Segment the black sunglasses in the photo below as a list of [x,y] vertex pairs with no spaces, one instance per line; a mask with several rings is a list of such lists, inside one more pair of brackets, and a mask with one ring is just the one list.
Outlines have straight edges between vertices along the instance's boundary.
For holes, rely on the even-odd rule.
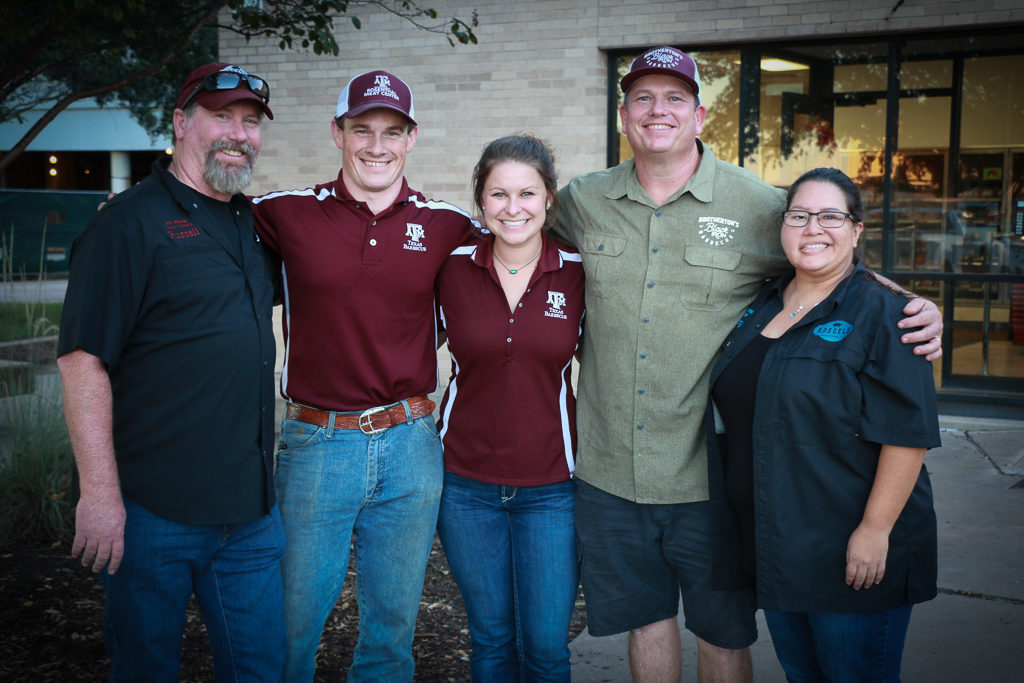
[[269,104],[269,86],[265,80],[257,76],[241,74],[229,71],[217,71],[206,76],[185,99],[180,108],[185,109],[201,90],[214,91],[231,90],[240,87],[244,82],[251,91],[262,99],[265,103]]

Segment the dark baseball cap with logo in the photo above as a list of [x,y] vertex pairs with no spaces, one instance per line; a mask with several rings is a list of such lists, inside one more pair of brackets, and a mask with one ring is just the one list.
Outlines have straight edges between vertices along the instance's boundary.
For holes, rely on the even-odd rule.
[[377,70],[359,75],[351,79],[339,96],[336,109],[336,117],[353,118],[374,108],[387,108],[403,114],[412,124],[416,125],[412,91],[401,79],[383,70]]
[[252,100],[258,103],[269,119],[275,118],[269,106],[269,85],[263,78],[250,74],[238,66],[226,63],[211,63],[198,68],[190,74],[179,92],[177,100],[177,108],[183,109],[192,103],[198,103],[207,109],[214,110],[240,100]]
[[668,75],[682,80],[699,99],[701,84],[697,66],[693,59],[688,55],[673,47],[663,46],[648,50],[632,61],[629,72],[621,79],[620,86],[625,94],[637,79],[650,75]]

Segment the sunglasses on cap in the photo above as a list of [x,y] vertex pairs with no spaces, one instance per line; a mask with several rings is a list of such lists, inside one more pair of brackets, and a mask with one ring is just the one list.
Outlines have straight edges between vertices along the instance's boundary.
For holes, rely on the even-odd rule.
[[217,71],[206,76],[185,99],[180,108],[184,110],[200,91],[222,91],[236,89],[244,82],[249,89],[269,105],[269,86],[265,80],[257,76],[251,75],[244,75],[229,71]]

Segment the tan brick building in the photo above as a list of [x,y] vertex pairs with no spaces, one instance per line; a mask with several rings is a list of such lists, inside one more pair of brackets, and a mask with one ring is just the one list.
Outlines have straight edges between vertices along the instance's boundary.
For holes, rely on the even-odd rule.
[[328,132],[338,93],[352,75],[381,67],[405,79],[413,89],[421,135],[405,171],[414,188],[469,208],[469,175],[483,145],[495,137],[525,130],[546,139],[555,150],[562,180],[609,165],[629,155],[617,132],[617,72],[644,48],[668,43],[694,54],[701,68],[709,114],[703,137],[721,156],[759,172],[767,181],[784,186],[802,171],[820,165],[838,166],[857,179],[869,205],[865,258],[874,266],[939,302],[947,318],[946,356],[936,370],[944,398],[994,400],[1024,409],[1024,2],[1018,0],[927,2],[920,0],[804,1],[711,0],[660,2],[633,0],[479,0],[475,2],[425,0],[441,16],[478,17],[478,45],[450,47],[446,40],[381,11],[357,11],[363,30],[337,20],[340,55],[336,58],[279,50],[277,44],[221,33],[221,57],[269,79],[276,120],[268,125],[254,191],[305,186],[334,177],[342,159]]

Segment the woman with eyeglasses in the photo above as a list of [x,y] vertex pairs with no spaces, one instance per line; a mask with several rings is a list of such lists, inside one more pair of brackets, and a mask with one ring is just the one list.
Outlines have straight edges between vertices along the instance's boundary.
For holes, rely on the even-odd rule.
[[940,445],[932,367],[900,342],[897,326],[906,297],[884,286],[858,260],[854,251],[863,230],[861,195],[849,177],[836,169],[818,168],[804,174],[791,186],[781,228],[781,243],[794,272],[766,284],[728,338],[711,377],[711,405],[708,412],[709,472],[713,495],[723,495],[736,515],[725,522],[737,543],[720,543],[719,570],[736,569],[735,579],[756,585],[758,607],[763,608],[778,658],[790,681],[899,681],[902,652],[912,605],[936,596],[936,525],[929,479],[923,462],[926,449]]

